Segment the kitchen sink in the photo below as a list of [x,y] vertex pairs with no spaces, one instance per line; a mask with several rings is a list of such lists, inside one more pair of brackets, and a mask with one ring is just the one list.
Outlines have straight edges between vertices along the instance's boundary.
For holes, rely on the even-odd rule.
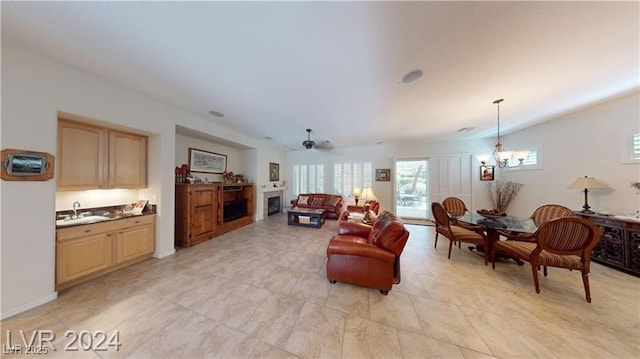
[[74,219],[69,219],[57,220],[55,225],[59,227],[63,226],[67,226],[83,224],[95,223],[110,220],[110,218],[109,217],[101,216],[86,216],[86,217]]

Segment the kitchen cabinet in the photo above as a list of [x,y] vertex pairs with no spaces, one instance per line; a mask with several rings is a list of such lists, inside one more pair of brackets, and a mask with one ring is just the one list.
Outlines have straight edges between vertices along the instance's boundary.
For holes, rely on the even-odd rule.
[[64,289],[110,272],[123,267],[151,257],[155,249],[155,214],[129,217],[97,223],[62,228],[56,229],[56,290]]
[[57,244],[56,278],[56,286],[80,278],[105,270],[113,265],[113,248],[112,233],[100,233],[84,236],[71,241],[62,242]]
[[153,254],[155,247],[155,227],[150,224],[139,224],[134,221],[134,225],[135,226],[118,231],[116,237],[116,252],[115,263],[118,264],[122,263]]
[[640,222],[610,216],[606,216],[576,212],[576,215],[590,220],[599,226],[602,232],[598,243],[591,252],[591,259],[595,262],[606,265],[636,276],[640,276]]
[[175,232],[176,245],[182,247],[189,247],[210,239],[216,236],[236,229],[249,224],[253,223],[254,205],[254,192],[255,186],[251,184],[189,184],[177,183],[175,193],[176,197]]
[[147,138],[143,136],[117,131],[109,130],[109,152],[108,179],[107,188],[146,188],[147,159]]
[[58,125],[57,176],[57,186],[59,190],[80,190],[101,188],[104,181],[105,169],[104,165],[106,156],[104,150],[107,146],[107,133],[104,129],[75,122],[59,120]]
[[121,188],[134,189],[146,187],[147,162],[147,138],[143,136],[68,120],[60,118],[58,122],[58,134],[57,189],[62,191],[75,190]]

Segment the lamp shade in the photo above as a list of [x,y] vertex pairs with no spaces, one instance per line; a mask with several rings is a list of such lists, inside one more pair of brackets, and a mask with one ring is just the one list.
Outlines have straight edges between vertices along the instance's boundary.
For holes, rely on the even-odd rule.
[[359,199],[366,201],[364,202],[373,201],[377,201],[377,198],[370,187],[364,187],[361,192]]
[[354,197],[359,198],[361,194],[361,189],[358,187],[357,187],[353,189],[352,194]]
[[580,177],[575,180],[568,188],[583,189],[604,189],[609,188],[608,186],[599,182],[594,178],[593,177],[583,176],[585,177]]

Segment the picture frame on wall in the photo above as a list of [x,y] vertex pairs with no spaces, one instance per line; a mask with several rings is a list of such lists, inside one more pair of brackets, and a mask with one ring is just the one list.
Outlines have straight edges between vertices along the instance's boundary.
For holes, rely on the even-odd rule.
[[483,181],[493,181],[494,179],[494,171],[495,167],[492,165],[483,165],[481,166],[480,167],[480,180]]
[[189,168],[191,173],[192,172],[211,173],[220,174],[226,171],[227,165],[227,156],[225,155],[193,148],[189,148]]
[[391,170],[389,169],[376,169],[376,181],[390,181],[390,174]]
[[269,179],[270,181],[275,182],[279,181],[279,164],[277,163],[270,162],[269,165]]

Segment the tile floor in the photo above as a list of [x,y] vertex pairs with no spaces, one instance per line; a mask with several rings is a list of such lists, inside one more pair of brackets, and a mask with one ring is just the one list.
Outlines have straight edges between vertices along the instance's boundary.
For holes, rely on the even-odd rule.
[[[59,293],[58,299],[1,322],[3,345],[6,330],[13,330],[13,345],[20,330],[49,329],[56,334],[56,350],[45,357],[112,358],[124,357],[185,358],[208,357],[231,358],[505,358],[640,358],[640,279],[597,264],[593,265],[591,277],[592,303],[586,303],[579,273],[550,268],[548,278],[541,277],[541,294],[535,294],[529,265],[519,266],[511,262],[498,262],[496,270],[484,266],[482,257],[466,248],[454,249],[451,260],[446,259],[448,240],[442,238],[437,249],[433,248],[434,232],[432,227],[408,225],[411,235],[402,257],[402,281],[385,297],[375,290],[339,283],[331,286],[325,276],[325,251],[328,240],[337,230],[337,221],[330,221],[321,229],[287,226],[285,215],[277,215],[160,260],[152,259]],[[61,349],[72,339],[64,337],[65,330],[119,333],[120,350],[67,352]]]

